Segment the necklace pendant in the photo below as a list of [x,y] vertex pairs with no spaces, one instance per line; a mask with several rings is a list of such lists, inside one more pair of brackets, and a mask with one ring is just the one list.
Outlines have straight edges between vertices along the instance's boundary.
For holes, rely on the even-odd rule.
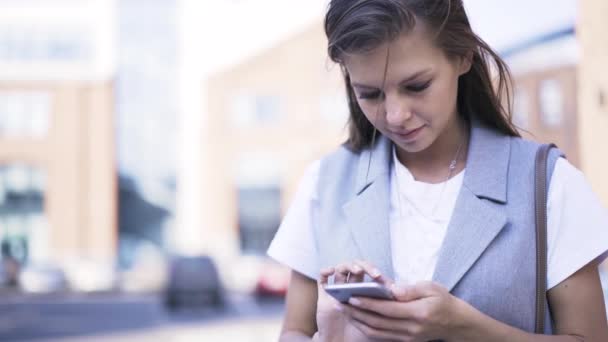
[[452,171],[456,168],[456,164],[457,162],[458,161],[454,160],[450,163],[449,168],[449,170]]

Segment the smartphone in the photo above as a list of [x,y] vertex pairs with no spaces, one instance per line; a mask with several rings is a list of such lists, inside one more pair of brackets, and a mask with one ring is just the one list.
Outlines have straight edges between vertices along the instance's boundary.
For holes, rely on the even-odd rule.
[[394,299],[391,292],[387,287],[375,282],[364,282],[360,283],[354,283],[334,284],[326,285],[324,289],[329,294],[341,303],[346,303],[350,297],[369,297],[379,299],[393,300]]

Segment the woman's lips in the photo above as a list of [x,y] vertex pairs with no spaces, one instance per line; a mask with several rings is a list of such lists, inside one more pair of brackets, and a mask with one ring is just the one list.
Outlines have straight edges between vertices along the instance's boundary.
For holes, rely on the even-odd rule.
[[404,140],[410,141],[416,138],[420,132],[424,127],[425,126],[420,127],[413,130],[402,132],[391,132],[395,135],[401,139]]

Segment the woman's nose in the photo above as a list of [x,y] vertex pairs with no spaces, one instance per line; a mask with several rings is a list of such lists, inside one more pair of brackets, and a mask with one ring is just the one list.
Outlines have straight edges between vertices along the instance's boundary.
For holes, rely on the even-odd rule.
[[405,99],[394,96],[387,96],[385,101],[386,119],[387,123],[390,125],[400,126],[403,122],[407,120],[412,116],[411,111]]

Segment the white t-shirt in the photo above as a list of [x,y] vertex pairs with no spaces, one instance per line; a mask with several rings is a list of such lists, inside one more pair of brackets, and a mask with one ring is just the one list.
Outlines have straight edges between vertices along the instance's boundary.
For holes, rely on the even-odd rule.
[[[393,167],[391,179],[389,224],[392,238],[392,258],[396,281],[400,283],[412,283],[431,279],[454,206],[464,178],[464,170],[451,178],[445,183],[431,184],[416,181],[408,170],[398,160],[393,152]],[[608,250],[608,212],[602,205],[581,172],[561,157],[556,164],[549,188],[547,208],[548,267],[547,282],[549,289],[560,283],[592,260],[605,255]],[[311,278],[318,279],[319,272],[311,219],[311,213],[317,197],[317,183],[319,175],[320,161],[316,161],[307,168],[292,204],[270,246],[268,252],[270,257]]]

